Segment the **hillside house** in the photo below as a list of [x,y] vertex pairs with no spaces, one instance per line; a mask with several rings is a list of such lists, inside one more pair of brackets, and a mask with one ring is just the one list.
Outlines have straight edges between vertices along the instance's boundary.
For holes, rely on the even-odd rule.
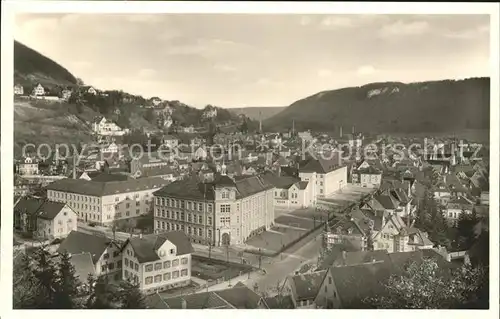
[[152,97],[150,100],[150,101],[154,107],[160,106],[159,105],[163,102],[161,101],[163,100],[158,97]]
[[16,170],[19,175],[38,175],[39,173],[39,164],[37,159],[33,157],[27,156],[26,156],[17,162],[16,166]]
[[23,95],[24,93],[24,87],[22,85],[18,84],[14,85],[14,95]]
[[167,135],[163,136],[161,141],[162,145],[163,146],[169,148],[173,148],[177,147],[179,143],[179,139],[176,137],[172,135]]
[[85,87],[81,87],[81,92],[89,94],[94,95],[94,96],[97,95],[97,90],[91,86],[83,86]]
[[45,95],[45,89],[39,82],[32,91],[31,95],[34,96],[41,96]]
[[122,130],[117,124],[111,121],[108,121],[105,117],[101,116],[96,118],[95,118],[93,123],[92,124],[92,128],[95,133],[99,135],[106,136],[120,136],[124,135],[127,131]]
[[72,90],[70,89],[64,89],[61,93],[61,99],[64,101],[68,101],[70,98],[72,94]]

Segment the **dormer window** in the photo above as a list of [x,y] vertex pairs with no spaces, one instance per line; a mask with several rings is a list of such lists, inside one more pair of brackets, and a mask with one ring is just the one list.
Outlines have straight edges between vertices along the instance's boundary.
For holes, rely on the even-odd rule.
[[222,191],[221,196],[222,199],[229,199],[229,192],[227,191]]

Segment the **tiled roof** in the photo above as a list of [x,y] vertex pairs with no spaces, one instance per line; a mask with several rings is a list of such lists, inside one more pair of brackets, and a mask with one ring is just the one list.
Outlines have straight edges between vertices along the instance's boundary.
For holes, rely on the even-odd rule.
[[86,252],[87,253],[73,254],[70,256],[71,262],[75,269],[75,274],[78,279],[82,283],[86,283],[89,275],[95,276],[95,270],[92,258],[90,253]]
[[266,171],[262,176],[264,180],[271,184],[275,187],[279,189],[288,189],[294,184],[300,181],[298,178],[296,178],[289,176],[279,176],[269,171]]
[[189,239],[184,232],[178,231],[172,231],[158,234],[152,234],[146,235],[141,238],[137,237],[129,238],[123,247],[130,243],[135,253],[137,258],[140,263],[155,261],[160,259],[157,253],[157,251],[167,240],[176,246],[176,255],[178,256],[188,254],[194,251]]
[[60,245],[57,251],[60,253],[66,252],[72,254],[77,254],[88,253],[91,255],[93,264],[97,262],[105,250],[112,242],[111,240],[103,236],[98,236],[91,234],[84,233],[76,231],[71,231],[69,235],[63,241]]
[[103,196],[139,191],[148,190],[162,187],[170,182],[166,181],[159,177],[150,177],[152,178],[133,179],[125,181],[113,182],[104,182],[88,181],[80,179],[74,179],[68,178],[56,181],[47,186],[47,190],[57,191],[93,196]]
[[332,266],[348,266],[374,262],[375,261],[379,262],[380,261],[387,262],[385,261],[390,261],[387,250],[376,250],[372,251],[365,251],[347,252],[343,255],[339,256],[333,263]]
[[323,174],[330,172],[342,167],[342,162],[341,164],[342,159],[338,155],[329,160],[321,158],[317,159],[311,159],[309,160],[299,168],[299,171],[307,173],[314,172],[318,173]]
[[297,183],[295,184],[297,184],[299,189],[303,190],[306,189],[309,183],[308,181],[301,181]]
[[291,296],[289,295],[283,296],[275,295],[277,296],[263,298],[263,300],[268,309],[295,309],[295,307]]
[[375,263],[338,267],[331,267],[330,272],[333,278],[341,303],[342,308],[347,309],[365,308],[363,304],[363,299],[377,295],[382,295],[385,291],[384,282],[389,279],[392,272],[391,264],[387,262],[375,262]]
[[91,179],[91,181],[98,182],[114,182],[131,180],[133,178],[124,174],[113,174],[102,172],[89,172],[88,175]]
[[14,211],[25,212],[32,216],[36,215],[40,218],[50,220],[54,219],[66,205],[62,203],[50,201],[46,199],[32,198],[21,198],[14,208]]
[[214,292],[232,306],[237,309],[253,309],[257,308],[260,297],[258,294],[244,285],[236,285],[231,289],[222,290]]
[[218,186],[232,186],[236,188],[237,192],[237,198],[244,198],[263,191],[268,190],[274,187],[260,176],[240,176],[234,180],[227,176],[220,176],[213,182],[204,183],[199,181],[197,178],[191,178],[184,180],[176,181],[162,188],[154,193],[155,196],[168,196],[181,198],[213,200],[214,198],[214,188]]
[[164,301],[170,309],[183,309],[183,301],[185,305],[185,309],[235,309],[231,305],[221,298],[214,292],[203,292],[195,294],[185,295],[181,297],[176,297],[164,299]]
[[310,300],[316,297],[326,272],[325,270],[321,270],[316,272],[305,274],[296,275],[290,278],[292,287],[296,301],[305,300]]

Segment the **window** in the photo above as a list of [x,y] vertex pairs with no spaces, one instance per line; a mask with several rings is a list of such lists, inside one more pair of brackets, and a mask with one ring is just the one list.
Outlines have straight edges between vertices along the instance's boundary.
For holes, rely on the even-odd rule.
[[184,265],[186,265],[188,262],[188,258],[182,258],[181,260],[181,264]]
[[192,220],[192,214],[188,214],[188,222],[190,222],[191,224]]
[[126,206],[126,208],[130,208],[130,203],[127,203]]
[[332,277],[329,277],[328,279],[330,286],[332,283]]
[[203,207],[202,203],[199,203],[198,205],[198,209],[199,211],[203,211]]
[[207,234],[208,238],[212,238],[212,230],[209,229],[207,232]]
[[107,267],[105,266],[107,265],[102,265],[101,267],[101,271],[104,272],[105,272]]
[[119,252],[118,251],[114,251],[113,253],[113,257],[115,257],[119,256]]
[[172,261],[172,267],[177,267],[179,265],[179,261],[180,260],[176,259]]
[[204,216],[200,215],[198,217],[199,224],[203,224],[203,217]]
[[173,273],[172,271],[172,276],[174,279],[179,277],[179,271],[174,271]]
[[122,261],[120,260],[118,261],[117,262],[117,268],[122,268]]
[[109,270],[113,270],[115,265],[113,264],[115,263],[110,263],[109,266]]
[[169,273],[164,273],[163,276],[163,280],[166,281],[171,279],[171,274]]
[[212,204],[208,204],[208,212],[212,212]]
[[127,277],[128,277],[129,274],[127,270],[124,270],[124,276]]
[[224,199],[229,199],[229,192],[225,191],[224,190],[221,194],[221,198]]
[[151,276],[147,277],[145,279],[145,284],[148,285],[153,283],[153,277]]
[[183,269],[182,271],[181,269],[181,276],[183,277],[188,275],[188,270],[187,269]]
[[124,260],[125,266],[129,267],[128,266],[129,264],[129,261],[126,257]]
[[230,205],[228,204],[224,204],[222,205],[221,205],[220,209],[221,213],[230,213]]
[[150,272],[153,271],[153,266],[152,264],[148,264],[147,266],[146,264],[145,270],[146,272]]
[[181,214],[181,220],[184,221],[185,219],[185,214],[183,211]]
[[170,261],[165,261],[163,264],[163,268],[170,268]]
[[162,268],[162,263],[156,263],[154,264],[154,268],[155,272],[157,270],[161,270]]
[[325,293],[327,293],[327,286],[325,284]]
[[192,230],[190,226],[188,228],[188,234],[191,235],[192,234]]
[[230,222],[230,217],[221,217],[220,222],[221,220],[221,224],[229,224]]
[[165,222],[162,222],[162,229],[165,229]]
[[204,229],[200,228],[198,230],[198,234],[201,238],[203,235],[203,230]]
[[162,275],[157,275],[155,276],[154,277],[154,282],[156,283],[161,282],[162,278]]
[[175,249],[170,249],[170,254],[175,254]]
[[212,225],[212,217],[207,217],[207,223],[208,225]]
[[179,212],[176,212],[175,215],[177,220],[179,220]]

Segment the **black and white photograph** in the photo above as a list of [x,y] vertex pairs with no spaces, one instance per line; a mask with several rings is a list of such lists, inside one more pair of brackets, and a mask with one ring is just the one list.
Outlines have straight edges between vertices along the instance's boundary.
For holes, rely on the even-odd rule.
[[[1,255],[12,267],[12,278],[1,278],[12,282],[12,309],[264,309],[335,309],[490,309],[490,302],[498,310],[498,287],[490,291],[490,284],[498,286],[498,247],[490,249],[490,225],[498,233],[498,117],[498,105],[491,104],[493,94],[498,104],[498,70],[493,71],[492,40],[498,36],[498,6],[485,6],[458,14],[454,11],[434,13],[429,2],[427,12],[365,12],[361,3],[359,12],[290,12],[282,1],[283,13],[233,12],[152,12],[109,10],[95,2],[83,12],[46,9],[14,13],[11,32],[13,75],[8,99],[12,110],[12,132],[12,159],[1,159],[13,181],[2,180],[3,193],[13,197],[12,207],[2,207],[10,222],[4,222],[2,245],[12,245],[12,256]],[[493,246],[498,246],[497,234],[493,234]]]

